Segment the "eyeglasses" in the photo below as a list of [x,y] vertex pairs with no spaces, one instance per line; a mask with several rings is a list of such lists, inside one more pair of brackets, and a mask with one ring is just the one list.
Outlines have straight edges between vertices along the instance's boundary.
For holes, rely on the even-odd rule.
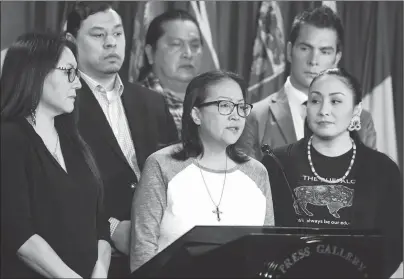
[[64,71],[68,74],[68,79],[70,83],[74,82],[74,81],[76,77],[80,78],[80,73],[78,69],[79,68],[70,68],[56,67],[56,69]]
[[248,116],[250,113],[253,107],[253,105],[246,103],[240,103],[236,104],[230,101],[224,100],[220,100],[218,101],[214,101],[200,104],[196,107],[203,107],[216,104],[218,107],[218,112],[222,115],[230,115],[233,111],[236,106],[237,108],[237,112],[239,116],[244,118]]

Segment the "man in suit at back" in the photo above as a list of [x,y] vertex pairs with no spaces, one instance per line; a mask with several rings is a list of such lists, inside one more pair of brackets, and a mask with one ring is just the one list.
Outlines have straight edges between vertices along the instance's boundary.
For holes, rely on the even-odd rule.
[[[263,157],[261,146],[265,144],[275,148],[295,142],[304,137],[305,129],[304,122],[309,85],[315,76],[322,71],[331,68],[337,67],[342,55],[344,32],[340,18],[329,7],[323,6],[302,13],[295,18],[287,45],[287,59],[290,63],[290,74],[283,87],[279,91],[256,103],[247,121],[242,135],[238,142],[238,146],[247,154],[259,160]],[[376,148],[376,134],[370,113],[363,110],[360,116],[362,128],[357,132],[363,143],[372,148]]]
[[78,90],[75,111],[78,115],[80,133],[93,152],[100,171],[104,186],[104,207],[110,222],[110,230],[112,245],[115,249],[112,255],[109,277],[124,277],[130,274],[128,255],[130,228],[130,218],[132,195],[140,176],[145,160],[149,155],[165,145],[174,142],[178,139],[176,128],[165,101],[161,95],[144,87],[121,80],[118,73],[125,58],[125,37],[121,18],[115,10],[106,2],[89,2],[78,2],[67,19],[66,37],[75,43],[77,49],[78,66],[81,74],[82,88]]

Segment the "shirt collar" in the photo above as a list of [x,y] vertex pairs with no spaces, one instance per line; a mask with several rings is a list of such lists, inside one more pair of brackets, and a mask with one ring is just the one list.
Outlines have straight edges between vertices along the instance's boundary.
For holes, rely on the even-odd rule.
[[308,95],[303,92],[295,88],[290,81],[290,77],[288,77],[286,81],[284,86],[286,95],[287,95],[289,102],[299,105],[301,105],[308,100]]
[[[92,78],[88,75],[81,71],[80,72],[81,76],[86,83],[87,83],[89,87],[92,91],[96,90],[102,92],[102,93],[106,93],[107,91],[99,82]],[[124,88],[124,86],[120,77],[117,73],[116,76],[114,86],[112,91],[115,92],[119,96],[121,96],[123,92]]]

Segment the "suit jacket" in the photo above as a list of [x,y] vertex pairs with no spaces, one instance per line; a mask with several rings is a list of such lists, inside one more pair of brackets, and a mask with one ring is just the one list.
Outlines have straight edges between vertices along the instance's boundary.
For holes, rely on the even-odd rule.
[[[285,91],[283,86],[281,90],[254,104],[251,114],[248,116],[244,130],[242,135],[238,141],[237,146],[248,155],[258,160],[262,160],[263,154],[260,147],[266,143],[272,148],[276,148],[293,143],[297,141],[291,111]],[[358,132],[359,137],[364,144],[376,150],[376,133],[371,115],[368,111],[363,110],[360,117],[362,127]]]
[[[90,147],[100,171],[104,189],[104,202],[106,215],[121,220],[130,220],[131,205],[133,192],[136,186],[138,179],[127,161],[97,100],[85,81],[81,80],[82,88],[78,90],[75,108],[78,118],[79,132]],[[176,127],[165,102],[164,98],[157,93],[139,85],[126,82],[124,86],[124,90],[121,97],[131,135],[135,149],[137,161],[141,171],[148,156],[159,149],[178,140]]]

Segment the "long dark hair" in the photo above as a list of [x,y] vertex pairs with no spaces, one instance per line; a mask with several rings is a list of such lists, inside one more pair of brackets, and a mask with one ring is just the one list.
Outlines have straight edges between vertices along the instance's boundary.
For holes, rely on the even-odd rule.
[[[343,68],[332,68],[323,71],[316,76],[311,82],[309,88],[311,88],[314,83],[320,78],[325,75],[334,76],[340,77],[343,82],[352,90],[353,96],[354,105],[358,105],[362,100],[362,88],[359,81],[352,75]],[[360,139],[358,132],[354,130],[355,131],[350,131],[350,136],[358,143],[362,142]],[[309,127],[308,122],[306,117],[305,126],[305,135],[309,136],[313,133]]]
[[[192,79],[188,86],[187,85],[183,106],[181,142],[181,148],[175,151],[172,158],[179,160],[186,160],[191,157],[197,157],[204,152],[202,143],[199,134],[198,127],[194,122],[191,115],[192,109],[203,103],[207,96],[209,87],[222,81],[228,79],[235,81],[241,88],[244,100],[245,100],[247,92],[247,86],[244,80],[236,74],[229,72],[219,70],[215,70],[201,74]],[[233,160],[238,163],[242,163],[249,160],[248,156],[247,156],[236,148],[234,144],[227,146],[226,151],[227,155]]]
[[[153,19],[150,23],[146,34],[145,41],[145,45],[150,45],[153,51],[156,51],[157,41],[165,34],[164,28],[164,24],[170,21],[179,20],[185,21],[188,20],[192,22],[197,26],[200,35],[201,37],[201,31],[198,23],[194,17],[186,11],[182,10],[174,9],[176,10],[170,10],[163,13]],[[146,54],[144,53],[143,62],[144,60],[144,66],[140,70],[139,74],[138,81],[143,81],[152,70],[152,66],[149,62]],[[201,38],[201,44],[203,44],[202,36]]]
[[[2,75],[0,79],[1,89],[1,96],[0,100],[1,108],[1,121],[11,121],[32,116],[38,106],[42,93],[45,79],[50,72],[56,67],[65,48],[66,47],[74,48],[71,43],[58,34],[48,33],[39,33],[35,32],[22,35],[12,44],[8,50],[4,61]],[[74,113],[70,113],[55,117],[55,126],[60,134],[64,134],[73,144],[79,148],[95,178],[99,185],[101,198],[103,196],[103,188],[100,174],[89,147],[82,138],[78,130],[77,119]]]

